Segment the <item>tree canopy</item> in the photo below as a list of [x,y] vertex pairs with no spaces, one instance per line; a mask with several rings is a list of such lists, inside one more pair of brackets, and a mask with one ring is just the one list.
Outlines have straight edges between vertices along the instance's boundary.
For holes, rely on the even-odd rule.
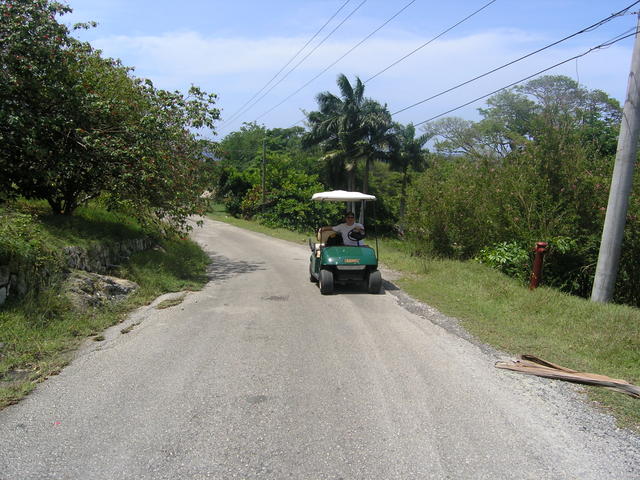
[[144,219],[165,218],[182,227],[186,217],[201,207],[200,196],[209,184],[206,154],[212,147],[197,134],[200,128],[212,129],[220,112],[214,107],[216,96],[193,86],[185,94],[158,89],[148,80],[136,78],[130,69],[117,60],[105,58],[88,44],[78,41],[58,19],[72,10],[67,6],[47,0],[14,0],[0,3],[0,79],[6,87],[0,90],[0,167],[3,171],[2,185],[7,195],[46,199],[55,213],[70,214],[81,204],[102,194],[108,194],[112,202],[128,203]]
[[[437,155],[432,157],[430,167],[414,183],[409,192],[407,230],[418,251],[463,258],[477,258],[522,279],[530,272],[529,253],[537,240],[549,242],[551,250],[545,261],[546,283],[572,293],[589,296],[598,253],[622,110],[616,100],[599,90],[589,90],[568,77],[546,75],[489,98],[478,122],[455,119],[445,119],[425,127],[425,132],[433,136]],[[631,194],[616,296],[616,301],[640,305],[638,276],[634,274],[640,252],[640,204],[635,193]],[[640,183],[636,177],[634,192]]]

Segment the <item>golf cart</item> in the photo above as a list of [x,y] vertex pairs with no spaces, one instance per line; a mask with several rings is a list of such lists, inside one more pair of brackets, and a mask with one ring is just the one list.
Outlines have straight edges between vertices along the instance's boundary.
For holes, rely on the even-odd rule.
[[[322,226],[317,232],[316,241],[308,240],[311,251],[309,271],[310,275],[310,281],[319,283],[320,292],[324,295],[333,293],[335,284],[357,283],[365,286],[369,293],[379,293],[382,285],[382,278],[378,266],[377,238],[376,249],[364,244],[365,231],[350,230],[347,234],[349,240],[357,245],[344,245],[342,234]],[[364,224],[365,202],[377,200],[375,196],[356,192],[337,190],[317,193],[312,196],[312,201],[346,202],[350,205],[360,204],[359,223]]]

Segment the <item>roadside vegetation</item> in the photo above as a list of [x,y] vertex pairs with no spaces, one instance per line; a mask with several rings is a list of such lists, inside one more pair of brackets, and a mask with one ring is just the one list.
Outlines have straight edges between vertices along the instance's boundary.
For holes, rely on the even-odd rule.
[[73,30],[80,28],[93,28],[94,24],[78,24],[72,29],[64,24],[65,16],[72,9],[63,3],[47,0],[14,0],[0,3],[0,85],[0,186],[0,202],[21,198],[46,202],[53,214],[69,216],[92,199],[99,199],[113,210],[123,211],[143,225],[152,224],[157,228],[184,229],[188,215],[202,213],[205,203],[202,194],[211,183],[212,143],[203,137],[204,129],[213,129],[220,112],[215,107],[216,95],[191,86],[186,93],[158,89],[150,80],[134,76],[132,69],[116,59],[104,57],[100,51],[74,37]]
[[[67,27],[64,16],[72,10],[67,4],[50,0],[14,0],[0,3],[0,201],[0,264],[23,274],[20,289],[29,293],[21,296],[12,293],[0,309],[0,406],[16,401],[38,381],[54,373],[65,364],[80,341],[90,335],[101,342],[101,330],[121,320],[125,313],[165,292],[199,288],[205,280],[206,256],[198,246],[185,239],[190,215],[203,213],[207,203],[202,194],[213,184],[213,143],[202,135],[212,130],[219,117],[215,95],[192,85],[185,93],[157,88],[150,79],[136,77],[132,69],[73,36],[75,30],[96,27],[92,22]],[[118,305],[81,311],[75,309],[62,286],[67,273],[61,248],[68,246],[86,247],[146,236],[153,236],[159,248],[134,255],[114,273],[140,284],[137,292]]]
[[[613,305],[589,303],[604,220],[622,110],[617,101],[602,91],[589,89],[566,76],[543,76],[491,96],[480,110],[480,121],[446,118],[418,127],[393,122],[384,103],[366,97],[361,80],[338,76],[337,93],[321,92],[316,96],[318,109],[307,113],[307,128],[271,129],[251,123],[228,135],[219,143],[214,198],[219,204],[213,218],[303,243],[316,226],[338,223],[341,212],[313,205],[311,194],[321,190],[350,189],[377,195],[375,227],[387,237],[381,244],[382,263],[405,274],[397,283],[411,295],[462,321],[464,327],[481,341],[512,354],[532,354],[570,368],[640,383],[640,209],[640,176],[635,175]],[[640,429],[640,411],[635,400],[619,394],[590,388],[588,397],[614,412],[624,425]],[[536,242],[548,242],[542,287],[531,293],[527,288]],[[264,192],[262,186],[262,161],[266,164]],[[274,227],[294,231],[297,235],[269,229]]]
[[[48,376],[56,374],[72,358],[73,353],[80,343],[90,337],[103,342],[102,330],[123,320],[128,312],[167,292],[199,289],[206,281],[206,269],[209,259],[195,243],[174,235],[169,236],[147,230],[132,218],[120,213],[109,212],[98,206],[89,205],[77,210],[75,215],[59,221],[61,217],[38,213],[43,211],[43,206],[35,202],[23,202],[11,209],[0,208],[0,261],[18,262],[20,268],[29,272],[29,292],[23,297],[10,296],[0,308],[0,408],[17,401]],[[138,238],[144,234],[153,234],[158,244],[157,249],[137,253],[118,267],[114,274],[137,283],[140,288],[121,303],[83,310],[75,308],[63,287],[65,270],[60,252],[63,246],[74,245],[89,246],[96,243],[102,244],[127,238]]]
[[[217,147],[216,182],[212,188],[216,201],[223,203],[231,216],[255,220],[267,226],[306,231],[321,223],[334,223],[340,216],[338,211],[308,201],[312,193],[323,190],[354,189],[377,195],[376,226],[380,232],[401,234],[412,255],[479,261],[526,283],[535,242],[548,242],[549,250],[545,260],[545,284],[587,299],[591,293],[607,202],[622,109],[616,100],[599,90],[591,90],[564,76],[544,76],[490,97],[479,111],[482,119],[476,122],[455,118],[445,118],[418,128],[392,121],[384,104],[365,97],[363,83],[357,78],[351,82],[342,74],[337,80],[339,94],[324,92],[317,94],[318,111],[307,112],[307,128],[269,129],[251,122],[226,136]],[[640,277],[636,274],[640,257],[640,178],[637,174],[630,199],[621,260],[614,302],[640,307]],[[262,189],[263,143],[266,168],[264,193]]]

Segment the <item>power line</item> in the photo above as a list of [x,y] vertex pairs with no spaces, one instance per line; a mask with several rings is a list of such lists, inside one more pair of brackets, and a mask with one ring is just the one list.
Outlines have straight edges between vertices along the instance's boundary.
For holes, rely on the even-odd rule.
[[[491,74],[559,44],[576,36],[596,29],[617,17],[625,15],[634,6],[640,2],[639,0],[625,8],[591,25],[546,46],[525,55],[466,81],[440,92],[432,96],[392,113],[394,115],[403,112],[421,104],[436,98]],[[371,80],[428,44],[450,30],[473,16],[489,6],[497,0],[493,0],[460,21],[440,34],[416,49],[390,65],[365,81],[365,83]],[[295,123],[295,125],[303,121],[303,119]]]
[[236,120],[238,116],[245,113],[258,103],[276,87],[296,69],[312,54],[336,31],[358,10],[360,9],[367,0],[362,0],[360,4],[358,5],[330,32],[309,52],[291,69],[273,85],[259,98],[246,108],[234,115],[234,118],[229,120],[231,122]]
[[237,117],[245,113],[258,103],[286,78],[313,53],[336,31],[358,10],[362,7],[367,0],[362,0],[351,12],[308,53],[291,69],[273,85],[259,98],[246,108],[236,115],[234,119],[229,120],[229,122],[237,120]]
[[245,106],[247,105],[255,98],[277,77],[320,33],[338,14],[351,0],[346,0],[321,27],[289,60],[263,87],[246,102],[233,114],[229,117],[231,118],[227,121],[232,121],[235,116],[244,109]]
[[418,126],[432,121],[485,98],[512,87],[539,75],[569,62],[585,56],[595,50],[607,48],[612,45],[627,38],[632,37],[638,33],[637,28],[632,28],[633,33],[625,35],[623,34],[619,35],[613,39],[594,47],[582,53],[544,69],[501,88],[484,95],[476,98],[459,106],[423,121],[418,123],[415,123],[414,126]]
[[431,43],[461,24],[474,16],[495,2],[497,0],[492,0],[486,4],[479,9],[445,30],[439,34],[415,49],[383,69],[366,80],[364,82],[365,84],[399,63]]
[[411,0],[391,17],[364,38],[345,53],[314,77],[276,105],[259,116],[253,121],[256,121],[263,117],[290,99],[326,72],[367,40],[399,15],[417,0]]
[[[415,53],[439,38],[464,22],[482,11],[492,4],[498,0],[492,0],[486,4],[469,15],[456,23],[428,41],[418,47],[383,69],[363,82],[365,84],[391,68],[402,61]],[[301,119],[294,123],[292,127],[304,121],[306,119]]]
[[617,17],[626,14],[632,7],[640,2],[640,0],[630,5],[624,9],[605,18],[581,30],[539,49],[518,58],[491,70],[470,79],[413,104],[392,113],[392,116],[415,107],[452,91],[498,71],[543,51],[559,44],[576,36],[593,30],[607,23]]

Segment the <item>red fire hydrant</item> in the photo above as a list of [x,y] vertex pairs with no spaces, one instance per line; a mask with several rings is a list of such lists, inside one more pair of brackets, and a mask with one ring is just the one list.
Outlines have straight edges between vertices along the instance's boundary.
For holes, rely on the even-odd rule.
[[548,243],[544,242],[537,242],[534,250],[535,254],[533,266],[533,270],[531,275],[529,289],[532,290],[538,287],[540,281],[542,277],[542,270],[544,254],[546,253],[547,249]]

